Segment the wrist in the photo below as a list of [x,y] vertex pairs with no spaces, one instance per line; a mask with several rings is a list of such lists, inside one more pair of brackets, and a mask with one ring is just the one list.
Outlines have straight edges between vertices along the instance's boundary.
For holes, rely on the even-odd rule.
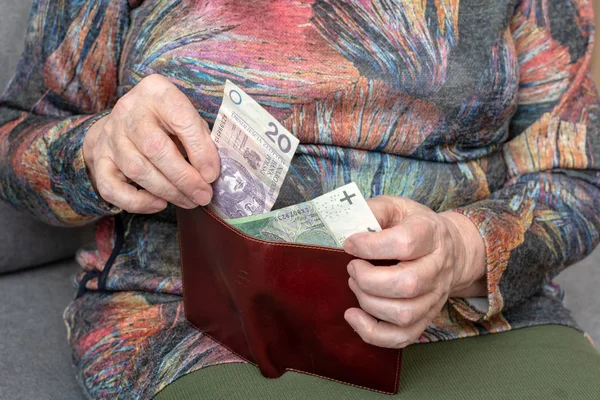
[[478,229],[469,218],[460,213],[452,211],[447,211],[439,214],[450,224],[450,229],[455,237],[453,241],[455,242],[459,249],[456,264],[457,271],[451,294],[456,295],[460,294],[459,297],[470,297],[483,296],[487,293],[486,276],[486,265],[485,244]]
[[88,176],[95,190],[96,186],[95,182],[94,165],[94,150],[99,136],[105,122],[106,116],[104,116],[92,123],[92,125],[88,128],[83,140],[82,151],[82,155],[85,165]]

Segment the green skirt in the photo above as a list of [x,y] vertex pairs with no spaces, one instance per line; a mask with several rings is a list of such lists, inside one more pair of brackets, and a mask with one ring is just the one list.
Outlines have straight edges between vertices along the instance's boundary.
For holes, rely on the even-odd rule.
[[407,347],[403,354],[403,368],[398,395],[385,395],[294,372],[287,372],[279,379],[265,379],[253,365],[235,363],[208,367],[186,375],[169,385],[156,396],[155,400],[186,400],[209,399],[213,400],[258,399],[263,400],[278,399],[318,400],[325,399],[404,399],[486,399],[600,399],[600,354],[581,333],[571,328],[552,325],[546,325],[521,329],[502,333],[443,342],[414,345]]

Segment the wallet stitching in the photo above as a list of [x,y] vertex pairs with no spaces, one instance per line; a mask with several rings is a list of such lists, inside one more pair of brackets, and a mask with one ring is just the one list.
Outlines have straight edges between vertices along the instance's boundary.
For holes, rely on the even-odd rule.
[[[207,212],[212,217],[222,225],[239,236],[261,244],[285,247],[310,248],[311,249],[324,250],[332,252],[343,252],[343,250],[318,246],[300,245],[272,242],[257,239],[243,233],[233,228],[223,220],[207,209],[203,208],[203,211]],[[399,382],[399,370],[402,351],[397,349],[397,362],[395,372],[396,377],[393,392],[389,392],[371,388],[312,373],[291,368],[285,368],[286,371],[292,371],[309,375],[358,388],[388,395],[397,393]],[[178,215],[177,219],[178,243],[180,251],[180,263],[182,274],[182,293],[184,300],[184,314],[187,313],[185,305],[185,281],[183,263],[183,259],[184,247],[182,243],[180,226]],[[223,343],[201,329],[185,317],[187,322],[196,329],[232,353],[248,363],[260,369],[257,363],[255,363],[242,356]]]

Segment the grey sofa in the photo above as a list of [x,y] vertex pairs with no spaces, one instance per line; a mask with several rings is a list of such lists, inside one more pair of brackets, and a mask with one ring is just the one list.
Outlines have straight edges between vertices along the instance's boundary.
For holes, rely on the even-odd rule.
[[72,258],[76,248],[91,238],[90,228],[78,229],[61,229],[44,225],[0,202],[0,399],[82,399],[83,395],[76,381],[70,358],[70,350],[66,340],[66,330],[61,318],[62,312],[74,294],[73,276],[78,267]]
[[[62,229],[46,226],[0,202],[0,400],[16,400],[27,399],[80,400],[84,398],[71,363],[70,351],[66,338],[66,328],[62,321],[62,312],[74,294],[73,278],[78,266],[73,260],[75,249],[90,238],[90,229]],[[23,46],[28,16],[33,0],[0,0],[0,91],[4,88],[14,71]]]
[[[66,339],[66,330],[62,320],[62,312],[75,293],[71,278],[78,269],[72,257],[76,248],[89,237],[89,229],[61,229],[45,226],[0,202],[0,400],[35,399],[83,399],[82,395],[76,380],[76,375],[71,365],[70,351]],[[600,343],[600,294],[597,289],[600,285],[600,251],[596,251],[592,256],[563,273],[558,279],[567,292],[566,300],[581,325]],[[0,0],[0,88],[4,87],[15,68],[25,33],[27,16],[33,0]]]

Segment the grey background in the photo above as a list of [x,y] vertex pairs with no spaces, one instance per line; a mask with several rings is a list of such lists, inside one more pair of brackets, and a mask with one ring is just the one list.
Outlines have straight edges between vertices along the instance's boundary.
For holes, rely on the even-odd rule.
[[[73,287],[69,277],[76,269],[74,262],[70,261],[46,267],[0,276],[0,399],[82,399],[74,377],[74,372],[70,365],[70,350],[66,341],[66,331],[61,319],[62,311],[73,296]],[[591,334],[596,343],[600,343],[600,302],[598,298],[600,283],[600,248],[591,256],[561,274],[557,280],[566,291],[566,305],[573,310],[575,317],[584,329]],[[27,26],[27,17],[33,0],[0,0],[0,88],[4,88],[16,68]],[[52,355],[40,356],[51,351]]]
[[33,1],[34,0],[0,0],[0,88],[4,88],[15,71],[18,60],[23,49],[24,39],[27,28],[27,20]]
[[62,318],[62,312],[73,296],[74,289],[71,277],[77,268],[73,260],[11,274],[0,275],[0,400],[83,400],[83,393],[77,382],[75,370],[71,362],[71,351],[67,341],[67,333]]

